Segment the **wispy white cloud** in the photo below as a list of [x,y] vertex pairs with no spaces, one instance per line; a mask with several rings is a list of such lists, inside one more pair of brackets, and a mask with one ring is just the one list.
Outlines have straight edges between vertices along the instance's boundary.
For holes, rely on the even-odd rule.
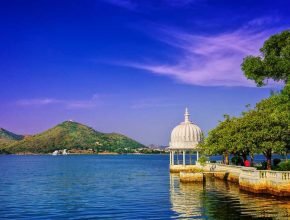
[[260,17],[252,20],[248,22],[248,24],[244,25],[248,27],[255,26],[261,26],[274,24],[280,21],[281,19],[277,16],[263,16],[265,17]]
[[56,99],[48,98],[44,98],[42,99],[22,99],[17,101],[16,104],[25,106],[26,105],[47,105],[60,103],[63,101]]
[[94,95],[91,99],[85,100],[68,100],[51,98],[47,98],[27,99],[23,99],[16,101],[16,104],[22,106],[39,106],[58,105],[63,106],[68,109],[86,109],[96,107],[100,102],[100,96],[98,95]]
[[157,33],[157,39],[177,49],[178,53],[175,60],[172,60],[170,64],[158,62],[127,62],[117,63],[120,65],[146,70],[154,74],[168,76],[182,83],[194,85],[209,86],[254,86],[253,82],[245,78],[240,67],[244,57],[248,55],[259,55],[259,49],[270,35],[279,32],[282,28],[273,28],[265,30],[260,27],[266,22],[271,22],[269,18],[260,18],[252,21],[240,28],[233,31],[211,35],[207,35],[193,34],[167,27],[159,27]]

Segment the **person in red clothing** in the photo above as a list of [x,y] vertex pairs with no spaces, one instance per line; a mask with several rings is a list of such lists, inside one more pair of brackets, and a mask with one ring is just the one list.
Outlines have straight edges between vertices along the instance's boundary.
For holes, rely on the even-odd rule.
[[244,162],[244,166],[249,167],[250,167],[250,161],[249,160],[245,160]]

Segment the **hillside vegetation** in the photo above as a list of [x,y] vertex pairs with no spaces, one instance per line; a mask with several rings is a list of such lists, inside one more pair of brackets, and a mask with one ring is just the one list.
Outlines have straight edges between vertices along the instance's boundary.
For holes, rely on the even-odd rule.
[[25,137],[23,135],[19,135],[6,130],[2,128],[0,128],[0,140],[21,140]]
[[5,148],[10,145],[18,141],[23,139],[24,137],[24,136],[13,133],[2,128],[0,128],[0,153],[6,153]]
[[50,153],[56,150],[60,150],[64,149],[73,150],[73,149],[84,150],[91,149],[95,152],[103,152],[105,151],[122,153],[125,152],[130,152],[137,148],[144,147],[143,145],[123,135],[117,134],[116,133],[108,134],[102,133],[82,124],[76,122],[66,121],[42,133],[35,135],[26,137],[21,140],[12,142],[11,144],[2,145],[2,147],[0,142],[0,149],[2,148],[2,152],[13,153]]

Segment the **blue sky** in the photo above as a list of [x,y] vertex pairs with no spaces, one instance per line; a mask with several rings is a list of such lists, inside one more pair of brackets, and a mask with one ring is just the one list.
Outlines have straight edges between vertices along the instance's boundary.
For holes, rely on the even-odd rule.
[[192,121],[196,123],[206,132],[215,127],[224,114],[239,115],[247,103],[253,105],[261,99],[269,96],[270,90],[277,88],[274,84],[264,88],[256,88],[253,82],[246,80],[239,67],[244,56],[252,54],[257,55],[264,40],[273,34],[289,28],[290,14],[290,5],[289,1],[245,0],[241,1],[179,0],[142,1],[124,0],[64,0],[60,1],[48,0],[35,1],[25,0],[0,1],[0,23],[1,27],[0,42],[0,126],[17,133],[30,134],[41,132],[65,120],[71,119],[88,125],[102,132],[119,132],[129,136],[145,144],[168,144],[171,129],[182,121],[185,107],[189,108]]

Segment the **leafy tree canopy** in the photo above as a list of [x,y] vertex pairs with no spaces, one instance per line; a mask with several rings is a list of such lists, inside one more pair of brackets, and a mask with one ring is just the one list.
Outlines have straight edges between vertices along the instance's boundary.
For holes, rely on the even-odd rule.
[[245,57],[241,66],[244,73],[247,78],[255,81],[258,86],[262,86],[266,84],[265,80],[269,79],[273,79],[275,81],[284,81],[286,84],[289,80],[290,74],[290,30],[286,30],[281,33],[271,36],[264,44],[262,48],[260,48],[261,56],[249,56]]
[[255,107],[255,108],[243,113],[240,117],[230,117],[226,114],[224,121],[220,122],[217,127],[210,131],[207,137],[201,147],[207,154],[223,154],[226,158],[230,154],[235,154],[242,155],[245,159],[248,154],[252,155],[255,153],[263,153],[267,160],[268,169],[271,169],[271,161],[272,153],[285,153],[290,147],[290,88],[288,83],[280,93],[273,93],[270,97],[259,102]]

